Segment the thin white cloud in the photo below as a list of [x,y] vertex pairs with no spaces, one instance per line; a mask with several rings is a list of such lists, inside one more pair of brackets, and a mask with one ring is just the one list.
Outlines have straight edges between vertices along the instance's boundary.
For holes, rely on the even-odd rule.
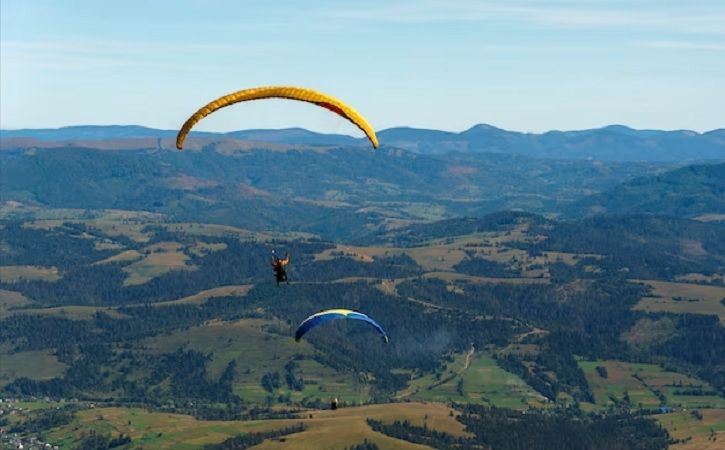
[[255,42],[248,44],[233,44],[181,43],[177,42],[171,43],[166,43],[155,41],[137,41],[127,40],[121,41],[105,40],[70,39],[59,41],[1,41],[0,48],[7,51],[48,53],[61,52],[70,54],[117,55],[122,54],[126,55],[133,54],[151,54],[156,57],[181,53],[188,53],[199,52],[227,54],[231,53],[260,54],[280,49],[284,46],[268,43],[262,44]]
[[16,64],[18,67],[42,69],[49,69],[63,71],[75,71],[86,73],[92,70],[133,68],[136,69],[159,69],[193,71],[209,70],[209,66],[189,65],[180,63],[140,60],[131,61],[127,60],[121,60],[109,57],[89,57],[73,56],[61,54],[58,54],[46,57],[41,57],[25,55],[14,55],[3,58],[3,62]]
[[719,44],[688,41],[663,41],[640,41],[635,43],[637,46],[646,48],[659,49],[684,50],[692,50],[715,51],[721,52],[725,50],[725,43]]
[[[255,43],[251,45],[212,44],[196,43],[187,44],[102,40],[81,40],[71,39],[60,41],[1,41],[0,46],[3,65],[19,64],[40,69],[52,69],[68,71],[130,67],[151,69],[198,70],[210,70],[210,61],[216,61],[217,66],[228,57],[255,57],[262,56],[270,52],[278,51],[282,48],[274,44],[259,45]],[[203,56],[204,64],[188,64],[188,59],[193,56],[197,61]]]
[[324,13],[327,17],[343,20],[396,23],[484,22],[505,21],[516,21],[565,28],[580,28],[585,27],[610,28],[637,27],[643,31],[650,30],[673,32],[725,34],[725,2],[708,4],[700,3],[696,7],[687,2],[676,3],[666,2],[568,1],[555,0],[549,1],[468,1],[444,2],[432,0],[428,1],[409,1],[390,4],[368,5]]

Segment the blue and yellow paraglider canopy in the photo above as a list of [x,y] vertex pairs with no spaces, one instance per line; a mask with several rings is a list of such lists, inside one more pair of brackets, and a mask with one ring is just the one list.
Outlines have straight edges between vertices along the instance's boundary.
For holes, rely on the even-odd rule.
[[313,328],[321,324],[332,320],[343,319],[351,319],[364,321],[374,327],[383,337],[384,342],[388,343],[389,340],[387,335],[381,326],[375,321],[363,313],[345,309],[331,309],[317,313],[307,318],[300,324],[295,333],[295,340],[299,341],[303,335]]

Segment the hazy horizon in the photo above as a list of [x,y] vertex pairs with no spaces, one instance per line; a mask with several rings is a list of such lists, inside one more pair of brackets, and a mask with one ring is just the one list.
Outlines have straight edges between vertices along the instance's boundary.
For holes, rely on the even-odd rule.
[[[683,128],[658,129],[654,128],[639,128],[621,123],[613,123],[587,128],[571,128],[553,129],[538,131],[521,130],[504,128],[493,124],[479,122],[462,129],[454,129],[426,128],[407,125],[392,126],[387,128],[377,129],[377,133],[393,129],[414,129],[438,131],[450,133],[462,133],[479,126],[486,126],[510,132],[526,134],[543,134],[549,132],[572,132],[603,129],[615,127],[622,127],[638,131],[656,131],[671,132],[680,131],[704,134],[725,129],[725,126],[701,131]],[[299,126],[289,126],[276,128],[243,128],[224,130],[192,130],[192,134],[198,132],[207,132],[225,134],[247,131],[272,131],[301,130],[321,134],[338,134],[358,138],[362,138],[361,134],[355,130],[333,131],[319,131]],[[117,124],[109,123],[107,124],[86,124],[64,125],[56,127],[46,127],[0,128],[0,131],[18,131],[57,130],[70,128],[93,127],[101,128],[106,127],[138,127],[161,131],[171,131],[176,132],[178,128],[159,128],[141,124]]]

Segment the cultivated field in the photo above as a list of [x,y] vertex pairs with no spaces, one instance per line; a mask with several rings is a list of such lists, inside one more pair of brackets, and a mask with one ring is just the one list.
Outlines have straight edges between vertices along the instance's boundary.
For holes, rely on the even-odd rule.
[[477,353],[471,349],[468,353],[455,355],[452,362],[446,366],[445,370],[438,374],[428,375],[412,380],[408,388],[398,394],[398,398],[409,398],[413,400],[447,402],[455,401],[460,402],[482,403],[492,406],[516,409],[526,409],[530,407],[545,407],[546,399],[531,388],[518,376],[504,370],[497,365],[494,359],[489,356]]
[[25,280],[54,281],[58,280],[60,276],[57,268],[53,267],[45,267],[25,265],[17,265],[15,266],[0,266],[0,282],[7,283],[13,283]]
[[0,289],[0,317],[4,316],[10,311],[14,308],[25,306],[31,303],[29,299],[22,294],[18,292],[8,290]]
[[725,440],[725,409],[702,409],[697,411],[702,415],[702,420],[698,419],[692,410],[659,415],[655,416],[656,420],[666,428],[672,438],[684,441],[670,446],[671,450],[722,450]]
[[61,445],[65,449],[73,448],[80,436],[81,431],[95,430],[102,433],[125,434],[133,439],[131,448],[178,449],[197,449],[206,444],[217,443],[236,435],[252,432],[270,431],[302,423],[307,427],[303,432],[265,441],[257,449],[343,449],[367,439],[383,449],[426,449],[430,447],[413,444],[373,432],[365,421],[369,418],[388,423],[398,420],[407,420],[418,426],[425,424],[430,428],[460,436],[465,435],[462,424],[455,420],[455,412],[443,404],[397,403],[344,408],[335,411],[325,410],[309,410],[301,413],[299,419],[290,419],[247,421],[200,421],[185,415],[151,412],[136,408],[103,408],[89,409],[79,412],[74,422],[47,434],[49,441]]
[[14,353],[0,345],[0,388],[4,386],[13,380],[20,377],[25,377],[37,380],[46,380],[62,375],[67,367],[66,365],[58,361],[56,357],[47,351],[27,351]]
[[[624,401],[628,395],[631,407],[656,408],[663,404],[675,409],[686,408],[725,408],[725,399],[716,395],[715,390],[705,382],[679,373],[667,371],[656,365],[629,363],[618,361],[580,361],[579,365],[585,374],[590,387],[595,397],[596,406],[607,407]],[[606,378],[600,375],[597,366],[606,369]],[[701,395],[692,395],[692,391],[699,391]]]
[[651,286],[653,296],[643,297],[634,309],[650,312],[667,312],[678,313],[709,314],[719,316],[721,323],[725,323],[725,306],[722,302],[725,297],[725,287],[700,285],[689,283],[678,283],[649,280],[631,280]]
[[198,293],[180,299],[162,302],[153,303],[154,306],[161,306],[177,304],[201,304],[212,298],[227,297],[245,296],[254,285],[230,285],[228,286],[222,286],[201,291]]
[[154,278],[173,270],[193,270],[195,266],[187,265],[190,256],[183,253],[181,244],[174,242],[162,242],[144,248],[143,252],[145,256],[141,259],[121,269],[129,275],[124,282],[125,286],[142,284]]

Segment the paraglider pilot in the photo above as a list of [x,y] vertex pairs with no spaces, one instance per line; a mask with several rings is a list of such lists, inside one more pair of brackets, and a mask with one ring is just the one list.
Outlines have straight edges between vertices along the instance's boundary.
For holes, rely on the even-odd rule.
[[272,255],[271,264],[273,268],[277,285],[278,287],[281,282],[285,282],[289,284],[286,271],[286,267],[289,263],[290,257],[288,253],[285,254],[285,258],[280,259],[273,250]]

